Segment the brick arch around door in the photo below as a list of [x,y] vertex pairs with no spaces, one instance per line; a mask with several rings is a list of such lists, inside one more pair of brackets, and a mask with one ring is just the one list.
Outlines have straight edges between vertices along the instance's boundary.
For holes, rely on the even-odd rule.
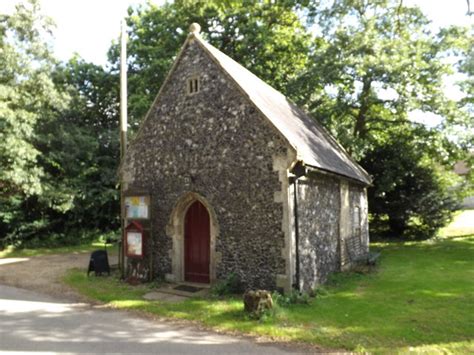
[[166,234],[173,240],[173,246],[171,254],[172,267],[171,274],[166,275],[167,281],[178,282],[186,281],[204,283],[213,283],[216,279],[216,267],[220,259],[220,253],[216,253],[215,248],[219,230],[215,212],[207,199],[197,193],[191,192],[181,197],[175,205],[172,212],[166,230]]

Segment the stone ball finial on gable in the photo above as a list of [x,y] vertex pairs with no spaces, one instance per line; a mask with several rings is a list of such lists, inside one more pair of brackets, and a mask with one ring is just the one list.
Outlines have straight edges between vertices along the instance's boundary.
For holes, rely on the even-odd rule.
[[193,34],[199,34],[201,29],[201,26],[197,23],[192,23],[189,28],[189,32]]

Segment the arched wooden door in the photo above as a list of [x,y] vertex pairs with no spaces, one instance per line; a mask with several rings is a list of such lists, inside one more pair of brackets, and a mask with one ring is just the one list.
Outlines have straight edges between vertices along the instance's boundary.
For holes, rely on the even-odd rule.
[[185,268],[185,281],[203,283],[209,283],[210,251],[210,217],[206,207],[200,201],[195,201],[187,210],[185,218],[185,233],[184,244],[185,254],[184,258]]

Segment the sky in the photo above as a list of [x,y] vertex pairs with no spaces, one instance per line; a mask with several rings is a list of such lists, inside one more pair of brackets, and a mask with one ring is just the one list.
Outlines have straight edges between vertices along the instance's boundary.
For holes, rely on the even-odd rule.
[[[54,32],[53,47],[56,56],[62,60],[68,60],[74,53],[78,53],[83,59],[99,64],[105,64],[107,60],[106,53],[112,41],[118,38],[120,31],[120,22],[126,15],[126,11],[129,6],[136,6],[140,4],[145,4],[148,0],[40,0],[43,13],[52,18],[56,24],[56,28]],[[433,22],[433,28],[442,27],[454,24],[467,25],[470,19],[465,15],[467,11],[466,0],[403,0],[404,5],[418,5]],[[8,13],[13,11],[15,4],[22,0],[0,0],[0,13]],[[166,0],[149,0],[154,4],[158,5],[163,4]]]
[[[146,4],[147,0],[39,0],[41,5],[42,13],[52,18],[56,25],[54,32],[53,45],[54,52],[59,59],[66,61],[76,53],[86,60],[103,66],[107,61],[107,51],[113,41],[119,37],[121,20],[126,16],[128,7]],[[23,0],[0,0],[0,13],[9,13],[14,10],[14,6]],[[151,3],[159,5],[165,2],[164,0],[152,0]]]
[[[113,41],[119,38],[121,21],[126,15],[126,11],[129,6],[136,6],[140,4],[146,4],[146,0],[40,0],[43,13],[52,18],[56,24],[52,44],[54,52],[59,59],[66,61],[76,53],[86,60],[103,66],[107,61],[107,51]],[[467,0],[403,0],[404,5],[418,5],[432,22],[433,29],[454,25],[467,25],[474,21],[474,15],[471,19],[466,15],[467,9]],[[445,84],[448,97],[458,100],[461,94],[454,84],[460,77],[454,77],[447,80]],[[23,0],[0,0],[0,13],[9,13],[13,11],[15,4]],[[422,122],[427,119],[433,124],[435,118],[426,116],[422,113],[415,113],[413,119]],[[148,0],[152,3],[158,5],[163,4],[166,0]]]

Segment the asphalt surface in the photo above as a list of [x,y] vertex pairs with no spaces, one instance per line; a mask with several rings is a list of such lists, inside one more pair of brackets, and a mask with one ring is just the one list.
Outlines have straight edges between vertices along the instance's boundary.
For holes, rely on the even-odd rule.
[[42,353],[113,353],[198,354],[280,354],[296,353],[291,349],[271,343],[257,343],[245,338],[229,336],[164,322],[144,319],[125,312],[103,309],[85,304],[59,300],[36,292],[0,285],[0,353],[25,353],[29,352]]

